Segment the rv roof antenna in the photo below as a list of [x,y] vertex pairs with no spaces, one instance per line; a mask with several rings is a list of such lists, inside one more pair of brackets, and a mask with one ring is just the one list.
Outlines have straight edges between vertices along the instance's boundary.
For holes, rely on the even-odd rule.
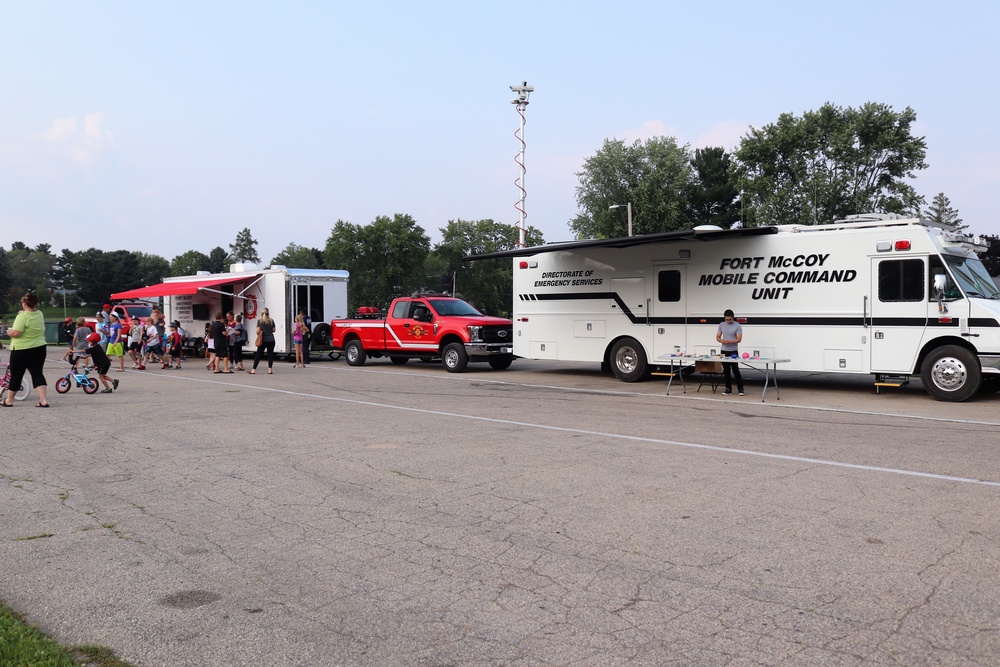
[[515,105],[520,118],[520,126],[514,135],[518,140],[520,147],[518,154],[515,158],[515,162],[519,167],[519,177],[515,180],[515,184],[520,192],[520,197],[515,206],[519,213],[519,220],[516,226],[519,232],[518,247],[526,246],[524,221],[526,216],[525,207],[526,191],[524,187],[524,178],[525,174],[524,159],[525,143],[523,137],[525,118],[524,112],[529,102],[528,97],[535,87],[529,86],[525,80],[521,85],[510,85],[511,92],[516,93],[516,97],[510,102]]

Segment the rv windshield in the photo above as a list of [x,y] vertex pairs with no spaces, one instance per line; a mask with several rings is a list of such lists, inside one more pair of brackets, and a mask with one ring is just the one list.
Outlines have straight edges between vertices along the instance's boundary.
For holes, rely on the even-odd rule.
[[980,260],[973,258],[966,258],[948,255],[943,256],[952,273],[967,297],[973,297],[995,299],[1000,299],[1000,292]]

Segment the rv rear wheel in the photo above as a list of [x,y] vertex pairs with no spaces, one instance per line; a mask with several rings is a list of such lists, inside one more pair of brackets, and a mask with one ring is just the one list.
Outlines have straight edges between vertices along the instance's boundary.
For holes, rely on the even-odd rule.
[[976,394],[981,384],[981,374],[977,358],[968,349],[955,345],[948,345],[936,349],[929,353],[923,362],[921,369],[921,379],[928,393],[937,400],[957,402],[967,400]]
[[345,349],[345,357],[349,365],[354,366],[363,366],[367,360],[367,355],[364,350],[360,340],[354,339],[349,342]]
[[647,372],[647,359],[643,348],[638,342],[631,338],[623,338],[613,345],[610,356],[611,369],[617,378],[626,382],[634,382],[643,378]]

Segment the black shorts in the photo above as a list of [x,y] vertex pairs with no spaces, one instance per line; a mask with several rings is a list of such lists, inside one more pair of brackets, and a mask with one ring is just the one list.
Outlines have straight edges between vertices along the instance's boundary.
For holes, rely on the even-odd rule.
[[111,367],[110,360],[109,362],[104,363],[97,367],[98,373],[101,375],[107,375],[107,374]]

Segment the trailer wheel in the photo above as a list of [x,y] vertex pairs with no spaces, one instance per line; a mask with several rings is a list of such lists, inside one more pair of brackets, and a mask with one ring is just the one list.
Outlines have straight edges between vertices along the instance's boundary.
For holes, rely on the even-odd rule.
[[314,329],[312,333],[312,349],[326,348],[331,345],[331,326],[327,323],[319,323]]
[[467,366],[469,359],[463,343],[450,343],[443,349],[442,359],[442,363],[449,372],[456,373],[460,373],[464,371]]
[[390,360],[393,364],[398,365],[404,365],[409,361],[409,357],[394,355],[390,355]]
[[349,341],[344,352],[347,363],[351,366],[363,366],[367,360],[367,355],[364,350],[361,341],[357,339]]
[[491,367],[496,370],[504,370],[510,367],[514,359],[513,356],[503,356],[499,357],[494,357],[489,359],[488,362]]
[[612,371],[618,379],[627,382],[634,382],[643,378],[648,371],[646,355],[641,345],[635,340],[631,338],[623,338],[615,343],[611,351],[610,359]]
[[955,345],[947,345],[936,349],[929,353],[923,362],[921,369],[921,379],[928,393],[937,400],[956,402],[968,400],[978,392],[982,378],[977,358],[968,349]]

